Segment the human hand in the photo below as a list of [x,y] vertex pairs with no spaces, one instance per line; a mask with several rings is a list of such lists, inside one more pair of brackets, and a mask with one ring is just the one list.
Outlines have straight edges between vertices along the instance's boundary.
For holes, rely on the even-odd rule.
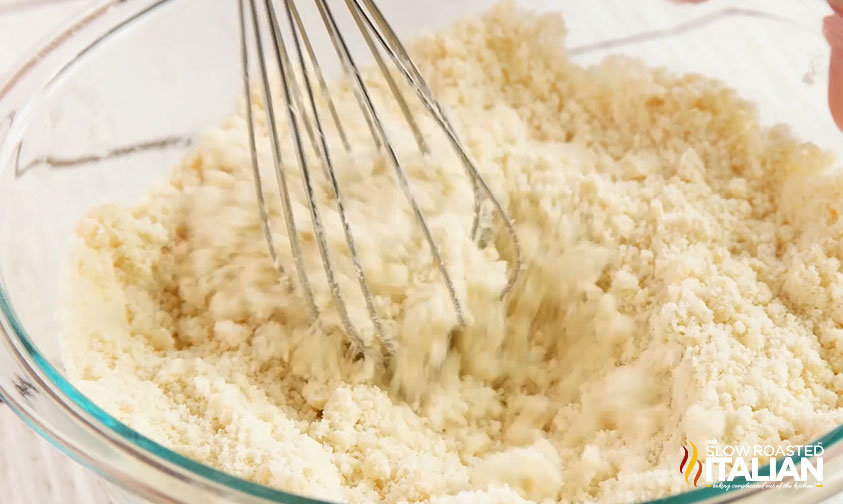
[[[843,0],[827,0],[829,4],[835,13],[825,18],[823,29],[825,36],[832,48],[829,72],[829,84],[828,101],[831,114],[838,128],[843,132]],[[707,0],[672,0],[679,3],[700,3]]]
[[832,48],[830,65],[829,92],[829,104],[832,116],[838,126],[843,132],[843,0],[827,0],[836,13],[824,19],[824,33]]

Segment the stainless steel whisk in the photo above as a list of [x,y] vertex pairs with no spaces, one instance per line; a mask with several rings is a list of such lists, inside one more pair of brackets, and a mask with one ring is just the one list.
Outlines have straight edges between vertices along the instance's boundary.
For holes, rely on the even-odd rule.
[[[323,114],[330,115],[344,149],[352,149],[333,101],[321,67],[295,0],[238,0],[241,35],[244,86],[247,103],[251,104],[253,98],[249,43],[249,32],[258,53],[259,86],[264,98],[273,159],[291,249],[301,290],[314,318],[319,316],[311,283],[305,270],[281,149],[281,139],[270,86],[270,69],[279,73],[287,118],[303,183],[314,233],[335,307],[347,334],[365,353],[367,349],[350,317],[337,281],[332,255],[327,245],[320,211],[314,197],[314,185],[303,136],[307,136],[330,187],[343,229],[351,261],[376,334],[382,344],[389,348],[389,341],[375,307],[371,291],[360,261],[351,225],[347,219],[342,191],[338,183],[323,123]],[[395,99],[422,153],[426,154],[430,151],[413,115],[381,52],[385,53],[445,134],[472,182],[474,201],[473,239],[477,240],[482,200],[490,201],[511,239],[514,257],[508,282],[501,296],[505,296],[517,280],[521,264],[520,249],[513,223],[476,168],[450,122],[403,45],[373,0],[343,0]],[[310,0],[315,6],[376,145],[393,168],[397,180],[418,221],[434,261],[449,292],[459,326],[465,326],[465,313],[450,274],[416,199],[405,171],[398,157],[328,0]],[[247,111],[249,143],[255,186],[264,235],[276,268],[283,272],[271,232],[258,162],[254,112],[249,104]],[[322,96],[322,112],[318,104],[316,86]],[[285,19],[287,34],[283,33],[281,19]]]

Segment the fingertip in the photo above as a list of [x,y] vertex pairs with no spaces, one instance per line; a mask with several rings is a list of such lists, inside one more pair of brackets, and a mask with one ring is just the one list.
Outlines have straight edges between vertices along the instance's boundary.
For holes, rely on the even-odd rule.
[[830,66],[829,89],[829,105],[832,116],[839,129],[843,130],[843,49],[835,49],[832,50]]
[[[830,110],[833,118],[839,129],[843,130],[843,15],[832,15],[825,18],[823,29],[825,35],[832,49],[831,54],[829,72],[829,85],[828,98]],[[836,6],[843,8],[843,0],[833,0],[830,4],[834,7]]]

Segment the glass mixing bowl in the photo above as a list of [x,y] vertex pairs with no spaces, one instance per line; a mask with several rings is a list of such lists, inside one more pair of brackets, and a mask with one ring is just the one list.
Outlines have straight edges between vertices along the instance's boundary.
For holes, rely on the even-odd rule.
[[[80,394],[64,377],[58,338],[59,279],[76,220],[90,207],[108,202],[126,203],[138,199],[162,178],[189,147],[191,137],[201,129],[215,125],[233,110],[241,91],[236,1],[194,0],[101,0],[50,38],[11,75],[0,81],[0,382],[0,397],[24,420],[59,449],[99,474],[117,503],[311,503],[315,501],[240,480],[180,456],[123,425]],[[523,5],[538,10],[562,10],[570,30],[568,44],[574,60],[587,65],[611,53],[623,52],[678,72],[698,72],[724,80],[758,104],[764,123],[787,122],[800,136],[843,155],[843,135],[835,127],[827,108],[829,48],[821,33],[822,18],[832,12],[822,0],[718,0],[694,5],[655,0],[636,2],[621,0],[520,0]],[[824,447],[824,486],[802,490],[736,491],[703,488],[658,501],[673,504],[699,502],[819,502],[843,488],[843,426],[819,439]],[[400,35],[431,29],[490,6],[492,0],[431,0],[416,2],[379,0]]]

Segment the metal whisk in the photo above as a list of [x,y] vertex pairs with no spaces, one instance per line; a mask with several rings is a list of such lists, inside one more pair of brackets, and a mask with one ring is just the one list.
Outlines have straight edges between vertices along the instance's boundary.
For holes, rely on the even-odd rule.
[[[348,221],[342,191],[336,177],[331,150],[325,134],[323,115],[330,115],[345,150],[352,148],[330,95],[323,72],[295,0],[239,0],[244,87],[248,104],[252,103],[249,37],[253,40],[258,54],[259,82],[265,101],[271,147],[289,240],[301,290],[314,318],[319,316],[311,283],[305,270],[281,149],[278,124],[270,88],[270,69],[279,73],[287,118],[306,195],[314,233],[334,303],[345,330],[352,341],[362,345],[359,332],[352,322],[338,284],[319,208],[315,200],[313,180],[303,137],[307,137],[329,185],[344,232],[351,261],[376,334],[382,343],[388,342],[360,261],[351,225]],[[395,99],[422,153],[428,154],[428,146],[408,105],[381,52],[385,53],[418,96],[427,111],[446,135],[472,183],[474,196],[474,218],[471,237],[477,240],[482,201],[489,201],[504,225],[512,241],[514,257],[508,282],[502,294],[506,294],[516,281],[521,264],[518,240],[512,221],[478,172],[451,124],[401,42],[373,0],[309,0],[314,4],[371,133],[373,140],[394,170],[395,176],[422,230],[435,264],[447,288],[460,326],[465,325],[465,312],[443,258],[414,195],[408,179],[331,7],[344,2]],[[258,162],[254,112],[247,106],[249,144],[255,185],[264,234],[272,258],[277,268],[282,271],[271,232]],[[317,86],[321,95],[322,111],[318,105]]]

